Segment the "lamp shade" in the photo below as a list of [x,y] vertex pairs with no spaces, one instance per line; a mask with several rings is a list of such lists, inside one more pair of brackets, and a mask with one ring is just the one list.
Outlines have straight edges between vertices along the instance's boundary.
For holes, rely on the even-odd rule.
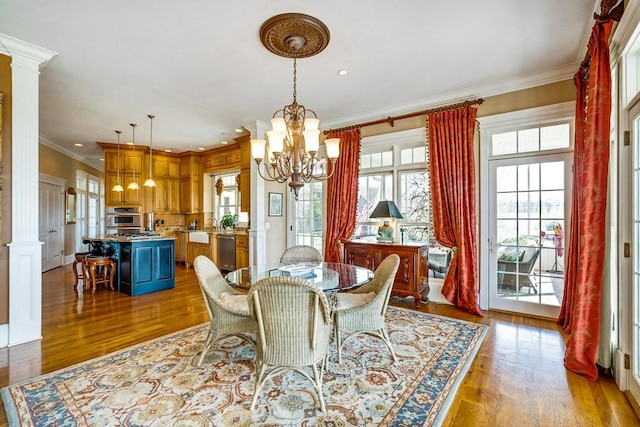
[[396,205],[393,201],[389,201],[385,200],[379,202],[370,216],[370,218],[397,218],[402,219],[403,217],[400,212]]

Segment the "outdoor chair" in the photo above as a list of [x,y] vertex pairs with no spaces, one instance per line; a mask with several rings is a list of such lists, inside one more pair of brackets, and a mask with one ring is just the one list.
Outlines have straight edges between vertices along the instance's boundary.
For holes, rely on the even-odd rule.
[[[383,260],[381,264],[375,270],[373,279],[364,285],[350,292],[337,294],[337,305],[334,315],[334,333],[338,355],[338,362],[341,363],[342,349],[347,341],[359,334],[367,334],[381,339],[387,346],[395,363],[396,356],[390,341],[385,322],[385,315],[392,289],[395,276],[401,260],[397,254],[391,254]],[[348,335],[342,340],[342,331],[348,331]]]
[[498,258],[498,288],[499,292],[512,291],[516,292],[525,287],[528,287],[528,293],[532,290],[536,293],[538,292],[534,283],[531,279],[531,274],[540,253],[540,248],[529,247],[521,249],[520,253],[515,256],[510,256],[506,253]]
[[253,284],[248,295],[249,310],[253,318],[257,321],[258,327],[256,350],[256,385],[250,408],[255,409],[260,391],[268,379],[289,370],[293,370],[309,380],[312,384],[318,396],[321,411],[325,412],[325,405],[322,393],[322,382],[331,336],[331,315],[327,299],[321,290],[305,279],[293,277],[281,276],[262,279]]
[[247,303],[247,296],[229,286],[212,260],[205,256],[199,254],[194,261],[194,268],[210,319],[210,327],[197,366],[201,366],[207,352],[220,339],[231,336],[236,336],[254,345],[255,341],[246,333],[257,331],[257,325],[250,315]]
[[282,255],[280,260],[280,264],[292,264],[304,262],[322,262],[323,260],[322,254],[315,248],[311,246],[305,245],[298,245],[287,248]]

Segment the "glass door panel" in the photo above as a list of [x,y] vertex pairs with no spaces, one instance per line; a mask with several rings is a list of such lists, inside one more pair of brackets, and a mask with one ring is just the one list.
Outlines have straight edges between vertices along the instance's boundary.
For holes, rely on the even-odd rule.
[[546,317],[557,317],[562,299],[564,286],[564,248],[566,240],[566,222],[570,197],[571,154],[557,154],[490,161],[491,227],[492,241],[490,259],[490,307]]

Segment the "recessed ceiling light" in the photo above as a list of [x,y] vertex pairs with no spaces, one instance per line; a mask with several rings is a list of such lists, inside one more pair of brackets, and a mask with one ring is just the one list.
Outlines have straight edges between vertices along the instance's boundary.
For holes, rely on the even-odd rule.
[[163,150],[166,152],[172,152],[171,148],[167,149]]
[[346,70],[339,70],[338,73],[338,75],[343,76],[347,75],[348,73],[348,71]]
[[206,149],[203,147],[198,147],[198,150],[203,151]]
[[241,128],[236,128],[234,129],[236,133],[242,133],[244,130]]
[[82,147],[84,145],[81,143],[75,143],[74,145],[78,147]]
[[127,142],[126,145],[131,145],[129,146],[133,145],[133,142]]
[[224,140],[220,142],[220,143],[224,145],[228,144],[228,141]]

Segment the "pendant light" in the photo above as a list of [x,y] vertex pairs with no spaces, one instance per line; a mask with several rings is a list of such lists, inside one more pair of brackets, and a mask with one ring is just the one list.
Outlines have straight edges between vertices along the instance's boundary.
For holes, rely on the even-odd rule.
[[132,190],[137,190],[140,188],[135,178],[135,129],[137,125],[137,124],[130,123],[131,128],[132,126],[133,134],[132,146],[133,158],[133,173],[132,180],[133,181],[128,184],[127,189]]
[[150,145],[149,168],[149,178],[145,181],[143,185],[146,187],[156,187],[156,182],[153,180],[152,175],[152,154],[153,150],[152,145],[152,137],[153,119],[156,117],[153,115],[147,115],[150,119]]
[[119,177],[120,167],[120,152],[119,148],[120,142],[120,135],[123,131],[116,130],[117,136],[117,180],[115,185],[113,186],[112,191],[117,192],[123,192],[124,190],[120,183]]

